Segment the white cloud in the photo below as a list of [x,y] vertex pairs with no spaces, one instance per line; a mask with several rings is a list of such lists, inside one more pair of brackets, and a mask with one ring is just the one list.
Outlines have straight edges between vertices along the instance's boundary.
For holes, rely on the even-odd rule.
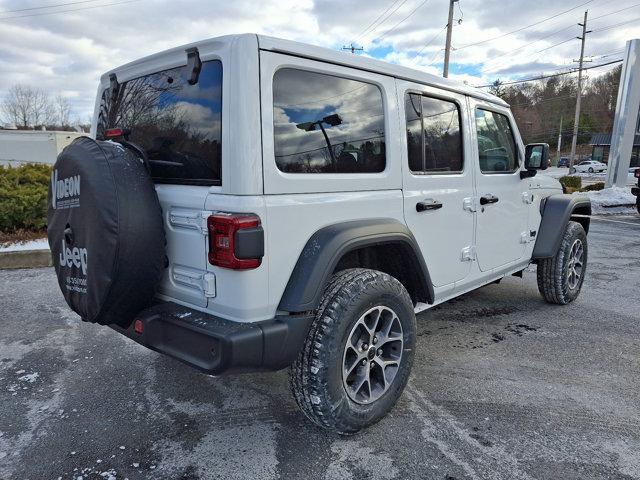
[[[72,102],[73,114],[84,120],[92,113],[96,87],[101,73],[113,67],[161,50],[205,38],[250,31],[324,46],[337,49],[357,38],[369,52],[388,60],[440,75],[448,1],[429,0],[406,21],[380,40],[375,39],[395,25],[419,4],[421,0],[409,0],[382,25],[358,39],[360,33],[389,6],[389,0],[264,0],[260,2],[242,0],[230,2],[147,0],[57,14],[15,18],[9,17],[55,10],[31,10],[20,13],[3,13],[11,10],[43,6],[40,0],[0,0],[0,98],[13,83],[33,84],[54,93],[63,92]],[[638,0],[623,0],[614,4],[601,0],[593,0],[583,7],[512,35],[477,46],[462,47],[512,31],[582,3],[578,0],[569,3],[546,0],[530,1],[478,0],[461,0],[458,4],[465,14],[456,9],[455,18],[463,18],[462,23],[454,28],[451,76],[473,84],[486,83],[500,76],[504,79],[550,72],[569,65],[579,54],[579,40],[572,40],[544,51],[540,50],[578,35],[584,9],[589,7],[591,19],[634,5]],[[601,55],[622,51],[626,39],[640,37],[640,21],[604,31],[598,29],[640,17],[640,7],[635,7],[591,21],[586,51],[590,55]],[[437,34],[441,34],[415,58],[416,53]],[[61,7],[56,10],[73,10],[73,7]],[[95,4],[113,3],[100,0]]]

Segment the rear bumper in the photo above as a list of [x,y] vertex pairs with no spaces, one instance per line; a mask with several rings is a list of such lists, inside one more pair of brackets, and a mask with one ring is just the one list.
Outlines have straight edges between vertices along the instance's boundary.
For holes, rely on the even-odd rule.
[[[227,320],[170,302],[165,302],[153,306],[140,313],[130,327],[126,329],[114,325],[110,327],[140,344],[158,352],[166,354],[206,373],[216,375],[224,373],[270,370],[278,370],[286,367],[294,361],[306,338],[313,316],[310,314],[277,316],[271,320],[251,323],[242,323]],[[142,333],[136,333],[134,329],[138,319],[142,324]]]

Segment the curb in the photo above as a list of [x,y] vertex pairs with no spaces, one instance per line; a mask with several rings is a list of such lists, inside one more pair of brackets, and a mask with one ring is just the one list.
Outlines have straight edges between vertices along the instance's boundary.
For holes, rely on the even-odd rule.
[[13,269],[34,268],[47,267],[52,266],[51,252],[47,249],[41,250],[30,250],[7,252],[0,252],[0,269]]

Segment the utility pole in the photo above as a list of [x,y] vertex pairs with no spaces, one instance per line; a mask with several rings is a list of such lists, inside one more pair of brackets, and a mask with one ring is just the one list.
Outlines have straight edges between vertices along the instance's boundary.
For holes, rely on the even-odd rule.
[[557,144],[557,160],[559,161],[561,154],[562,133],[562,131],[563,118],[561,115],[560,121],[559,132]]
[[573,167],[575,159],[575,155],[577,144],[577,139],[579,128],[579,126],[582,85],[582,72],[583,68],[586,34],[591,33],[591,31],[587,31],[587,21],[588,11],[585,11],[583,23],[577,25],[582,26],[582,36],[577,38],[581,40],[581,52],[579,61],[578,80],[578,87],[575,111],[574,126],[573,131],[571,153],[569,163],[569,170]]
[[446,78],[448,77],[449,65],[451,46],[452,34],[453,22],[454,4],[460,0],[450,0],[448,17],[447,30],[445,52],[443,72],[443,77]]
[[355,47],[352,42],[350,45],[351,46],[344,46],[343,45],[342,50],[347,50],[351,51],[352,54],[355,54],[356,51],[363,51],[363,47]]

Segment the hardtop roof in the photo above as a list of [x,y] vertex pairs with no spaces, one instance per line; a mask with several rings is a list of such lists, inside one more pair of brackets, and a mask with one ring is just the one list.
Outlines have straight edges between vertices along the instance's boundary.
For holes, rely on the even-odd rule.
[[173,48],[144,57],[111,70],[102,76],[102,80],[106,81],[111,72],[122,72],[144,64],[151,64],[161,60],[165,56],[179,52],[184,52],[187,48],[224,43],[233,43],[244,37],[251,36],[257,38],[259,49],[266,50],[321,61],[403,79],[463,94],[499,105],[508,106],[508,104],[498,97],[476,88],[451,79],[445,78],[414,69],[359,55],[348,54],[344,52],[293,41],[268,36],[248,33],[216,37]]
[[330,63],[364,70],[407,80],[464,94],[507,107],[509,105],[498,97],[476,88],[457,81],[427,73],[422,71],[360,55],[355,55],[335,50],[283,39],[258,34],[259,49],[278,52]]

